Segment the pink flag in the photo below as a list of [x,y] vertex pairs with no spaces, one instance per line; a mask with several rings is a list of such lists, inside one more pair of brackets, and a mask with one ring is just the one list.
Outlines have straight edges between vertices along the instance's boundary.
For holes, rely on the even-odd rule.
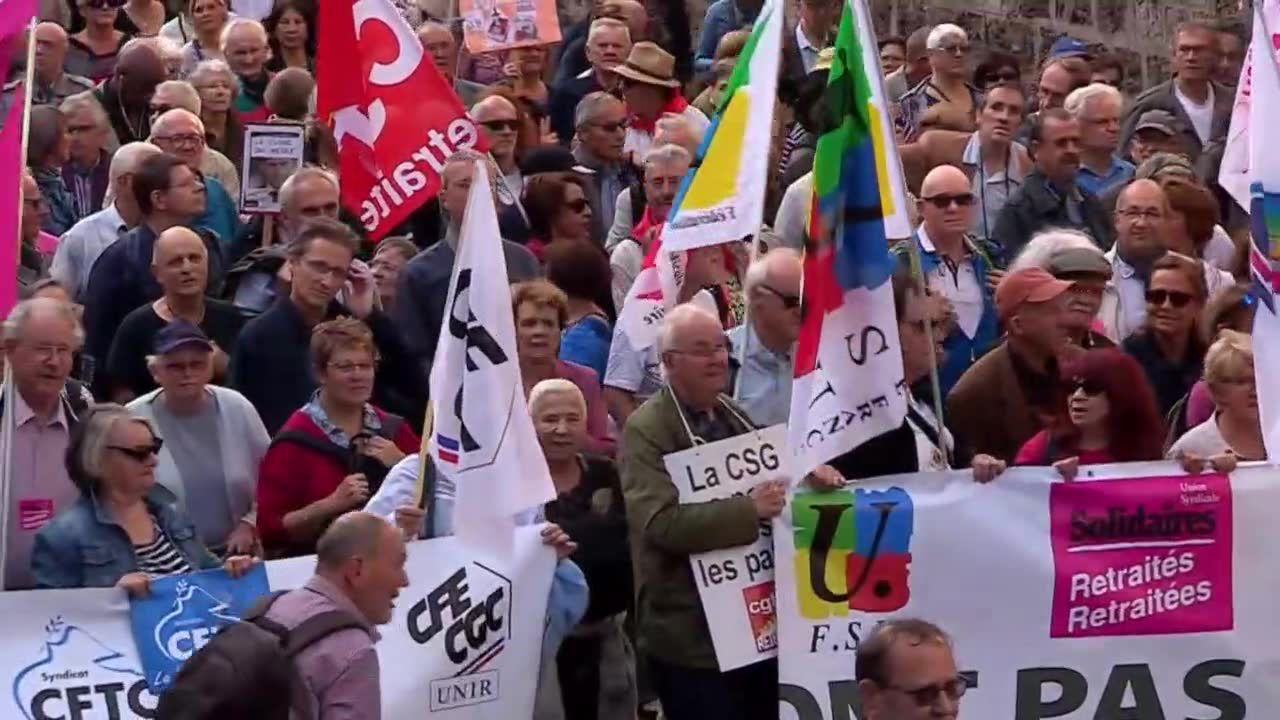
[[18,300],[17,276],[18,271],[21,217],[20,204],[23,161],[22,152],[22,138],[25,88],[19,87],[15,93],[14,100],[0,132],[0,317],[5,317]]

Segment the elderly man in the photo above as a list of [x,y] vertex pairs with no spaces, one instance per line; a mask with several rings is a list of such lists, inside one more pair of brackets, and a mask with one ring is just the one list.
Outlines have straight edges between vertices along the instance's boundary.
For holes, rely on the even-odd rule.
[[81,346],[83,335],[75,310],[70,305],[47,297],[21,301],[10,313],[4,324],[4,350],[12,371],[15,390],[13,407],[0,407],[0,413],[13,412],[13,443],[15,448],[9,470],[9,501],[6,545],[4,590],[29,589],[35,585],[30,572],[30,558],[36,533],[56,515],[80,498],[66,471],[65,456],[71,432],[93,399],[81,384],[70,379],[74,356]]
[[1042,268],[1032,268],[1011,273],[1003,278],[996,290],[995,301],[1006,332],[1006,340],[977,361],[960,379],[947,398],[948,427],[952,429],[958,451],[964,454],[986,454],[1002,460],[1013,458],[1024,443],[1045,426],[1058,410],[1060,379],[1058,375],[1058,357],[1071,346],[1065,317],[1071,282],[1056,279]]
[[1109,85],[1095,83],[1074,91],[1067,98],[1063,108],[1080,123],[1080,165],[1076,180],[1079,187],[1095,196],[1101,196],[1113,188],[1126,183],[1133,178],[1136,169],[1134,165],[1117,156],[1120,122],[1123,100],[1119,90]]
[[681,84],[674,74],[675,68],[674,57],[654,43],[645,41],[633,45],[625,63],[614,67],[612,71],[623,80],[621,87],[627,112],[630,118],[624,142],[624,153],[629,153],[633,162],[638,163],[654,145],[657,122],[669,114],[684,118],[700,135],[709,127],[709,121],[703,113],[685,101],[680,91]]
[[[155,123],[159,117],[174,109],[185,110],[198,118],[201,117],[202,101],[198,91],[188,81],[170,80],[161,83],[157,86],[149,104],[151,123]],[[217,150],[208,146],[206,132],[197,169],[208,178],[216,179],[232,199],[238,199],[240,190],[240,178],[235,165],[241,158],[230,159]],[[189,154],[189,150],[184,152],[179,155]]]
[[928,718],[949,718],[953,720],[958,716],[960,701],[967,689],[967,680],[959,676],[950,637],[934,624],[918,619],[891,619],[878,625],[858,643],[855,662],[855,677],[866,717],[887,720],[912,720]]
[[661,227],[667,220],[684,177],[692,162],[691,153],[677,145],[662,145],[651,150],[645,158],[643,168],[644,197],[646,201],[643,213],[638,221],[629,222],[634,216],[631,206],[620,208],[615,212],[628,211],[624,218],[615,218],[615,226],[621,223],[631,231],[612,247],[610,262],[613,273],[613,297],[615,306],[620,309]]
[[1116,244],[1107,255],[1114,271],[1105,290],[1099,315],[1108,338],[1117,344],[1144,326],[1146,312],[1145,291],[1154,263],[1166,253],[1162,238],[1170,210],[1166,196],[1158,183],[1147,178],[1132,181],[1117,197],[1115,216]]
[[907,38],[904,48],[904,64],[885,78],[885,87],[888,100],[895,106],[907,92],[916,87],[930,75],[931,71],[927,43],[933,27],[926,25],[915,30]]
[[1075,183],[1080,164],[1080,123],[1064,109],[1042,111],[1032,128],[1031,149],[1037,168],[1001,211],[991,239],[1001,257],[997,264],[1006,264],[1037,231],[1050,227],[1063,227],[1079,229],[1088,233],[1104,251],[1112,245],[1111,227],[1104,209],[1096,197]]
[[765,427],[787,422],[789,416],[793,370],[793,353],[800,329],[802,264],[798,253],[787,248],[777,248],[766,253],[749,267],[745,276],[744,287],[749,323],[741,324],[727,332],[732,351],[731,364],[736,365],[736,377],[733,383],[733,397],[757,426]]
[[[125,316],[136,308],[161,296],[163,290],[150,272],[156,238],[170,228],[180,226],[193,227],[194,220],[203,213],[205,206],[204,185],[199,176],[183,161],[166,152],[142,158],[133,171],[132,192],[140,212],[140,222],[135,228],[104,249],[92,266],[84,296],[87,337],[86,353],[100,366],[105,363],[110,344]],[[220,250],[214,238],[205,236],[204,241],[210,252],[212,277],[220,280],[223,268]]]
[[104,249],[142,221],[142,213],[133,194],[132,179],[137,166],[148,157],[162,154],[160,149],[149,143],[138,142],[122,146],[112,157],[109,167],[111,204],[99,211],[82,219],[62,236],[50,267],[50,274],[78,301],[83,301],[91,268]]
[[1139,117],[1129,140],[1128,153],[1134,164],[1139,166],[1158,153],[1185,154],[1181,126],[1177,118],[1166,110],[1155,109],[1146,111]]
[[631,49],[632,41],[627,25],[621,21],[611,18],[598,18],[591,23],[587,39],[586,56],[592,67],[557,84],[552,90],[548,108],[551,125],[563,144],[569,144],[574,135],[575,111],[580,101],[589,93],[616,88],[618,77],[611,72],[613,68],[623,63]]
[[592,190],[597,196],[591,206],[600,210],[593,214],[593,222],[599,225],[599,235],[603,236],[606,225],[615,217],[617,197],[638,181],[634,166],[626,161],[623,151],[627,121],[625,107],[621,101],[607,92],[599,91],[588,94],[579,104],[575,113],[576,143],[573,153],[577,162],[595,172]]
[[454,89],[464,106],[470,107],[481,97],[486,88],[482,84],[455,77],[458,64],[458,47],[456,39],[446,24],[428,20],[420,25],[417,32],[418,38],[424,49],[431,57],[437,69],[443,77]]
[[208,252],[201,237],[190,229],[179,226],[170,228],[159,235],[154,245],[151,273],[162,290],[161,297],[132,311],[123,319],[110,347],[105,368],[109,383],[107,396],[116,402],[125,403],[154,389],[158,384],[148,367],[147,354],[159,332],[170,323],[181,320],[199,328],[214,342],[213,377],[221,383],[225,380],[229,352],[233,349],[242,324],[242,317],[233,305],[206,297],[209,280],[209,263]]
[[[373,277],[367,265],[355,259],[359,241],[350,228],[336,220],[322,217],[309,220],[290,242],[287,251],[290,281],[289,294],[245,325],[232,355],[229,372],[232,386],[246,396],[256,408],[269,432],[276,433],[292,413],[305,405],[317,388],[310,356],[310,336],[316,324],[342,316],[355,316],[370,327],[380,360],[374,380],[374,405],[405,418],[421,418],[425,399],[425,377],[412,361],[396,326],[388,316],[375,307]],[[343,303],[338,300],[339,292],[344,292]]]
[[648,29],[649,17],[645,6],[636,0],[610,0],[599,7],[599,12],[588,18],[575,35],[572,27],[563,37],[564,49],[560,56],[554,79],[555,84],[562,83],[591,68],[586,52],[588,30],[592,21],[599,18],[607,18],[619,20],[627,25],[632,43],[648,39]]
[[267,32],[259,21],[241,18],[229,20],[222,33],[221,49],[228,65],[239,81],[239,89],[233,107],[242,122],[261,122],[269,119],[270,111],[265,102],[265,92],[271,76],[266,67],[271,55]]
[[109,120],[99,104],[85,93],[65,99],[59,107],[66,120],[67,134],[69,138],[69,161],[62,167],[62,177],[74,204],[75,216],[85,218],[101,209],[109,184],[109,168],[111,156],[105,149],[111,131]]
[[157,51],[148,44],[131,43],[121,50],[111,78],[92,91],[92,95],[100,104],[110,119],[114,134],[108,141],[107,149],[110,153],[122,144],[147,140],[150,134],[149,101],[157,85],[167,79],[163,60]]
[[948,23],[935,26],[928,36],[927,45],[931,75],[901,97],[897,127],[906,141],[914,140],[921,129],[921,122],[926,112],[936,106],[945,104],[956,116],[967,116],[970,120],[974,118],[980,105],[981,93],[968,83],[971,73],[969,63],[970,43],[968,35],[960,26]]
[[499,96],[490,96],[474,104],[470,113],[471,117],[480,128],[489,145],[489,150],[501,173],[506,192],[505,198],[519,198],[523,191],[523,180],[515,154],[518,127],[517,108],[506,98]]
[[[154,122],[151,139],[158,147],[185,162],[193,170],[199,173],[206,156],[207,149],[203,124],[197,115],[184,109],[176,108],[161,114]],[[206,175],[202,177],[206,191],[206,206],[204,211],[194,222],[195,226],[215,233],[224,247],[229,245],[240,233],[240,223],[235,202],[221,182],[215,178]]]
[[1218,64],[1218,39],[1212,28],[1200,22],[1190,21],[1182,24],[1175,35],[1172,63],[1173,78],[1149,89],[1134,99],[1127,109],[1120,138],[1120,147],[1127,146],[1143,113],[1155,109],[1166,110],[1180,121],[1185,148],[1193,161],[1198,158],[1204,146],[1227,133],[1234,101],[1234,90],[1214,82],[1213,77]]
[[[485,160],[484,156],[474,151],[464,150],[456,153],[447,160],[442,171],[441,203],[448,220],[445,238],[419,254],[406,265],[401,273],[397,295],[400,300],[394,310],[396,321],[412,354],[424,369],[429,368],[434,357],[443,319],[453,267],[456,261],[461,224],[470,196],[474,163]],[[540,274],[539,262],[527,248],[503,239],[503,252],[509,282],[514,283],[535,278]],[[495,198],[474,198],[478,202],[493,202]]]
[[1044,269],[1058,279],[1072,282],[1066,316],[1066,322],[1072,343],[1086,350],[1114,346],[1113,342],[1095,329],[1105,290],[1113,275],[1113,265],[1087,235],[1075,230],[1049,229],[1033,237],[1010,267],[1009,272],[1035,267]]
[[[95,85],[89,79],[63,71],[68,45],[67,32],[55,22],[41,22],[36,27],[34,33],[35,44],[34,83],[31,101],[33,105],[45,105],[58,106],[70,96],[92,90]],[[15,96],[17,82],[6,85],[0,105],[0,117],[6,117]]]
[[999,326],[991,286],[999,273],[988,251],[968,237],[977,200],[963,171],[953,166],[943,165],[933,170],[924,180],[918,202],[918,211],[922,221],[913,238],[894,247],[902,265],[909,267],[917,256],[930,294],[938,298],[948,311],[946,315],[950,321],[935,331],[943,335],[944,360],[937,370],[943,398],[969,367],[995,344],[999,337]]

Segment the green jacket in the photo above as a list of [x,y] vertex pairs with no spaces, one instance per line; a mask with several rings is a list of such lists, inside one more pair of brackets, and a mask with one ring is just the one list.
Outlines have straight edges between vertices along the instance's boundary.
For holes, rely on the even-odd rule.
[[[637,637],[640,650],[664,662],[687,667],[710,669],[719,668],[689,561],[689,555],[752,543],[757,539],[759,523],[752,500],[745,496],[694,504],[679,505],[678,492],[665,467],[663,456],[693,447],[680,417],[675,398],[666,386],[637,409],[626,422],[622,444],[621,475],[626,504],[637,595]],[[743,433],[753,429],[727,412],[729,422]],[[747,415],[722,394],[721,400],[745,419]]]

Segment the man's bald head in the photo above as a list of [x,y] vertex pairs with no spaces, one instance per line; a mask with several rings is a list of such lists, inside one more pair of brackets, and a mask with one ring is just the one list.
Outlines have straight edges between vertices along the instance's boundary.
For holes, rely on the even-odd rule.
[[1118,252],[1126,262],[1155,259],[1163,254],[1164,248],[1162,237],[1169,212],[1168,200],[1160,185],[1151,179],[1137,179],[1128,184],[1118,195],[1115,213],[1116,245]]
[[1136,179],[1123,188],[1117,198],[1116,209],[1121,210],[1132,204],[1142,204],[1155,203],[1167,208],[1167,198],[1162,188],[1156,181],[1149,179]]
[[941,193],[954,193],[967,191],[970,187],[970,181],[963,171],[953,165],[940,165],[929,172],[922,182],[920,196],[925,199]]
[[716,315],[698,304],[691,302],[687,302],[674,307],[663,319],[658,338],[658,348],[661,355],[676,348],[683,337],[700,332],[713,332],[723,333],[722,323]]
[[959,242],[972,225],[974,213],[974,197],[968,176],[958,168],[950,165],[942,165],[931,170],[922,182],[918,210],[925,230],[935,243],[942,242],[949,249]]
[[162,266],[174,256],[191,253],[196,253],[207,258],[207,249],[201,237],[194,231],[184,226],[176,226],[165,230],[157,237],[153,247],[153,265]]
[[363,511],[353,511],[340,516],[326,529],[317,542],[317,571],[335,571],[341,569],[345,563],[355,558],[370,559],[376,557],[386,541],[394,542],[399,536],[399,531],[379,516]]
[[54,22],[42,22],[36,25],[35,34],[36,43],[45,42],[57,44],[65,48],[68,42],[68,37],[66,31],[58,24]]
[[470,114],[477,123],[483,123],[495,119],[510,119],[515,117],[517,111],[514,105],[507,99],[501,96],[494,95],[485,98],[476,103],[471,109]]
[[162,57],[151,43],[132,43],[125,46],[118,56],[113,73],[113,80],[117,85],[123,101],[129,108],[140,108],[145,107],[157,85],[167,79],[167,73]]

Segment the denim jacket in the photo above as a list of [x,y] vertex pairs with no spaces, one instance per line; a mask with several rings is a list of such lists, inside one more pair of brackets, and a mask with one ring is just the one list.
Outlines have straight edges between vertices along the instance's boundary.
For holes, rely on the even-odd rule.
[[[91,490],[39,531],[32,554],[32,570],[38,588],[112,587],[122,576],[139,570],[133,544],[124,529],[111,516],[110,511]],[[159,526],[194,570],[217,568],[221,562],[199,542],[193,523],[177,511],[173,503],[176,499],[172,492],[157,484],[145,499],[147,507]]]

